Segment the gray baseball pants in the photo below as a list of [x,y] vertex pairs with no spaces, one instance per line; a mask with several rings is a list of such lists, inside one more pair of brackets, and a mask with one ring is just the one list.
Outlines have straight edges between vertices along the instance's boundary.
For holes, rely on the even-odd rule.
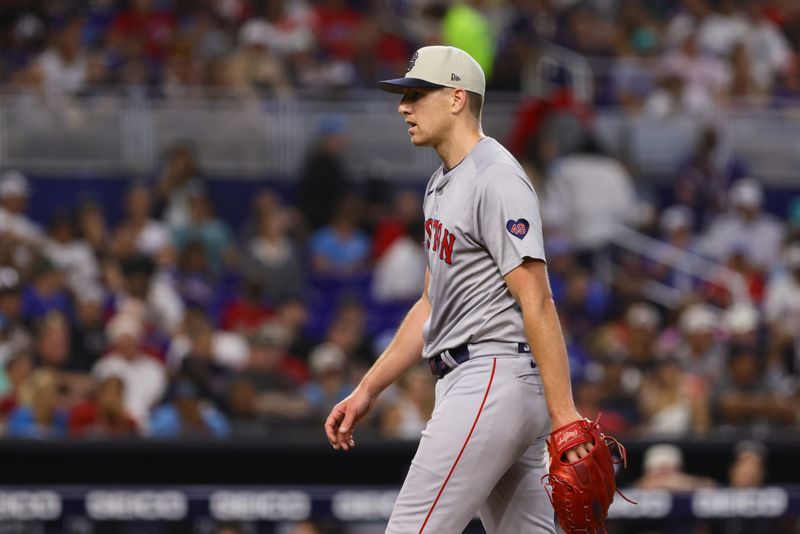
[[386,534],[461,534],[477,512],[488,534],[555,533],[554,512],[540,480],[547,468],[546,438],[549,432],[550,422],[538,369],[532,368],[530,354],[480,356],[462,364],[437,381],[435,409],[422,435],[421,441],[395,505],[387,529]]

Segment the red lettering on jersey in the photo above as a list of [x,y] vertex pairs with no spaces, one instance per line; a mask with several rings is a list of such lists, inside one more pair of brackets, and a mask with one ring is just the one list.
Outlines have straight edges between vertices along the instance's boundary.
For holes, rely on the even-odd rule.
[[444,227],[443,223],[437,219],[429,218],[425,221],[426,243],[426,248],[438,252],[439,259],[444,261],[451,266],[453,259],[453,253],[456,236]]
[[443,238],[441,242],[441,248],[439,258],[445,261],[448,265],[452,265],[452,255],[455,239],[457,237],[446,229],[445,228]]
[[434,227],[433,251],[438,251],[440,242],[442,233],[443,225],[440,221],[434,219],[433,223],[435,228]]
[[429,218],[428,218],[425,223],[425,229],[427,236],[426,244],[428,249],[432,248],[431,247],[432,233],[432,229],[433,219]]

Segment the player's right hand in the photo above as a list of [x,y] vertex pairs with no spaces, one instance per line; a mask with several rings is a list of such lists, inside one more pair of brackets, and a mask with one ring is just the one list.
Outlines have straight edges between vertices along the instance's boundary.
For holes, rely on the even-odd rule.
[[375,399],[366,392],[360,388],[356,388],[349,396],[334,407],[326,421],[325,426],[326,435],[334,449],[348,450],[354,447],[353,430],[356,425],[371,409]]

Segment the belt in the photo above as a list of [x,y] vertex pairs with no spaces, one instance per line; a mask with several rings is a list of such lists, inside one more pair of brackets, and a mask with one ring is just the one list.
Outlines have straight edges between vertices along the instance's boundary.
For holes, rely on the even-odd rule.
[[[459,365],[470,359],[469,344],[464,344],[455,348],[446,350],[428,360],[429,366],[433,375],[441,379]],[[517,344],[517,349],[520,354],[531,352],[529,345],[521,342]],[[536,363],[531,359],[531,367],[535,369]]]

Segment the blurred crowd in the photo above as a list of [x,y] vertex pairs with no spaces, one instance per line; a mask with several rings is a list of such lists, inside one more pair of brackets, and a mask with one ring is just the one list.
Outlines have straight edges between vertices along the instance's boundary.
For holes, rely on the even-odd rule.
[[552,158],[525,160],[540,196],[551,284],[567,340],[579,412],[592,418],[602,414],[604,426],[620,434],[674,437],[718,432],[765,432],[775,428],[798,428],[800,337],[800,195],[785,200],[785,217],[769,211],[765,187],[749,174],[748,164],[720,146],[713,127],[699,130],[696,145],[667,187],[656,193],[636,179],[622,162],[605,152],[591,135],[581,134],[575,148]]
[[[55,211],[48,220],[31,220],[27,210],[33,184],[23,173],[9,168],[0,175],[0,418],[4,435],[20,437],[203,436],[280,436],[288,427],[296,437],[305,429],[320,439],[321,424],[332,406],[347,395],[380,353],[422,287],[425,267],[420,187],[378,179],[355,182],[344,163],[347,150],[346,124],[337,116],[324,118],[291,190],[261,189],[252,199],[245,222],[234,227],[216,214],[215,201],[190,145],[175,145],[154,175],[129,182],[121,218],[111,221],[107,206],[89,197]],[[796,428],[800,393],[800,196],[791,201],[785,217],[769,213],[763,185],[746,174],[746,163],[719,159],[713,129],[700,131],[696,148],[660,201],[647,196],[621,162],[604,152],[588,130],[580,132],[581,142],[544,162],[521,155],[540,195],[551,284],[568,345],[578,410],[587,417],[602,415],[603,424],[612,434],[677,437],[727,431],[762,432],[777,428]],[[400,439],[417,439],[433,408],[432,376],[422,364],[389,389],[361,433]],[[635,229],[644,246],[631,248],[620,227]]]
[[585,63],[594,75],[594,103],[640,109],[658,115],[683,112],[704,113],[715,105],[746,100],[760,104],[776,104],[800,95],[800,6],[792,0],[534,0],[465,0],[461,2],[438,0],[9,0],[0,5],[0,83],[36,88],[49,95],[89,95],[103,87],[114,87],[136,94],[177,97],[210,92],[288,97],[296,93],[374,87],[374,81],[404,72],[410,54],[419,46],[442,43],[462,47],[476,57],[486,71],[490,90],[533,91],[540,77],[555,85],[572,83]]
[[[129,182],[121,218],[94,196],[61,206],[44,220],[32,220],[28,207],[36,182],[13,168],[0,173],[0,419],[3,435],[17,437],[239,437],[299,435],[303,428],[321,440],[321,422],[334,404],[346,396],[384,347],[422,286],[425,266],[420,184],[397,185],[384,171],[357,182],[346,167],[347,125],[341,116],[328,116],[317,125],[316,136],[289,189],[262,189],[240,208],[245,223],[234,225],[218,215],[219,204],[190,144],[177,144],[166,153],[158,170]],[[551,283],[568,346],[578,409],[617,435],[680,436],[796,428],[800,395],[800,197],[772,204],[754,169],[724,145],[716,128],[704,128],[665,190],[640,180],[635,169],[609,154],[592,131],[591,109],[559,91],[522,105],[506,143],[526,167],[540,197]],[[0,81],[38,86],[46,94],[83,96],[99,86],[137,87],[154,98],[216,88],[283,97],[304,88],[371,86],[374,80],[403,71],[411,50],[421,43],[450,42],[469,49],[482,63],[495,88],[518,90],[535,43],[550,41],[612,67],[594,92],[598,101],[663,113],[704,110],[733,96],[774,99],[795,92],[800,38],[800,3],[788,1],[577,2],[557,1],[460,3],[272,0],[90,2],[3,2],[0,6]],[[417,440],[433,408],[432,376],[420,365],[387,391],[362,433]]]
[[[334,117],[320,125],[320,140],[308,155],[291,204],[267,188],[254,196],[247,221],[237,229],[217,215],[205,181],[199,174],[192,149],[182,144],[171,150],[157,176],[131,182],[125,194],[123,217],[112,222],[104,204],[90,197],[59,209],[46,221],[34,221],[26,214],[33,183],[18,170],[5,170],[0,176],[0,419],[4,435],[20,437],[213,436],[276,436],[281,429],[307,426],[319,438],[322,420],[334,403],[342,399],[374,360],[412,300],[418,298],[426,263],[419,242],[422,225],[421,200],[416,189],[388,190],[388,183],[373,184],[371,194],[349,193],[352,184],[340,158],[345,147],[341,121]],[[409,437],[419,433],[431,408],[430,376],[419,369],[409,374],[388,397],[378,425],[387,435]]]

